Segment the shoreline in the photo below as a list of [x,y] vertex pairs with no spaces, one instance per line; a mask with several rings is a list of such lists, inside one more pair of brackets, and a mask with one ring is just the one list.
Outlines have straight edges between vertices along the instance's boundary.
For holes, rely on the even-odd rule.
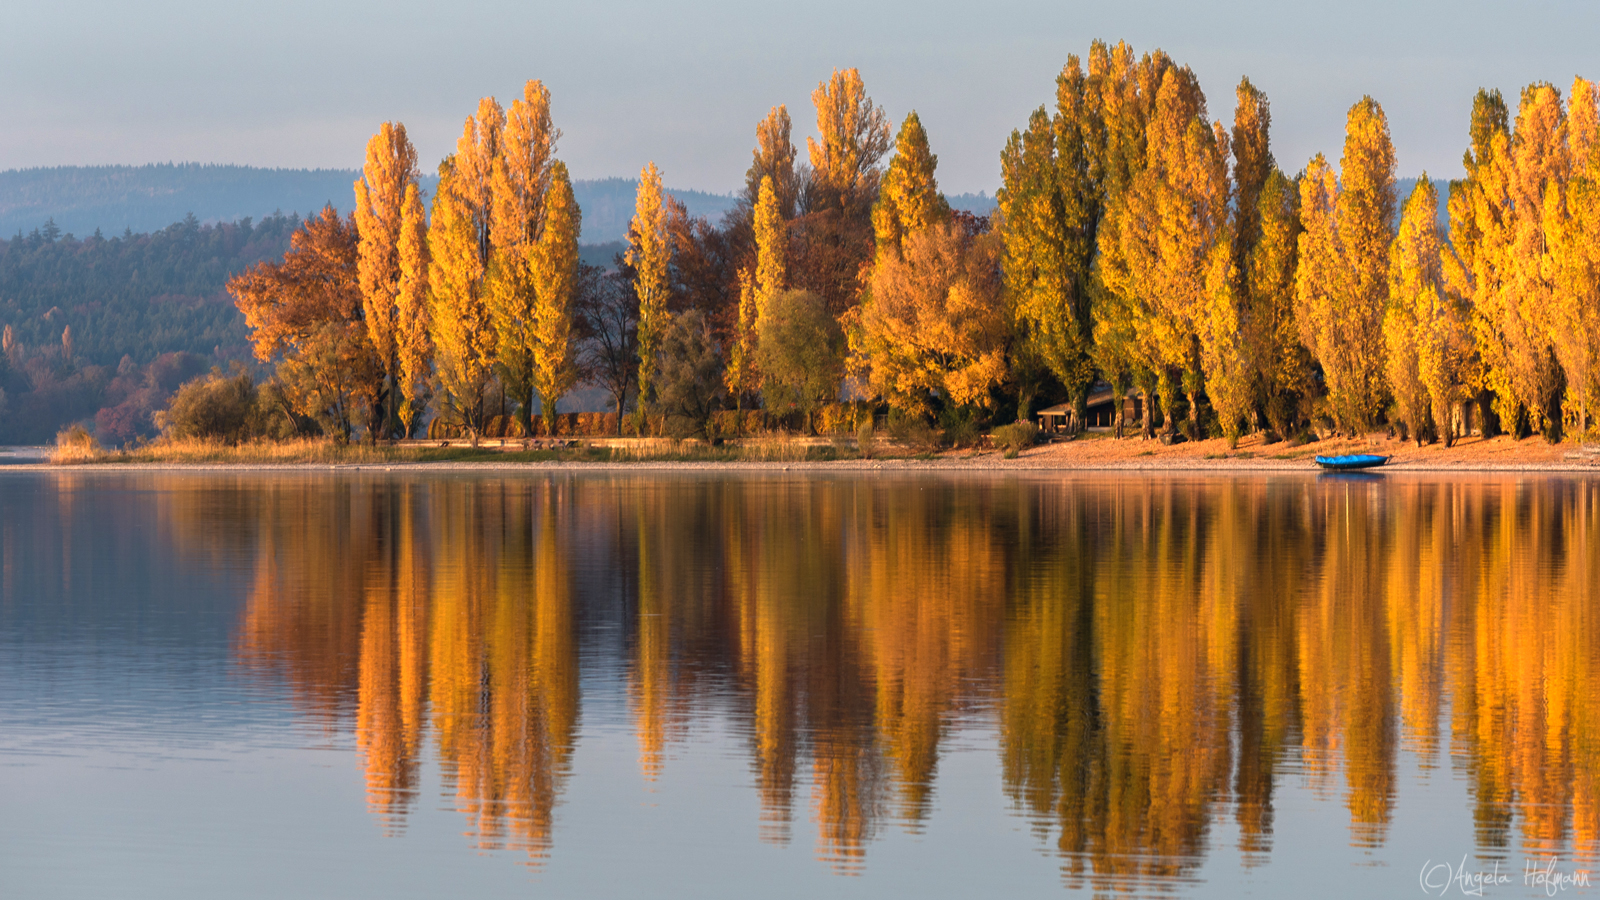
[[100,461],[52,465],[29,452],[0,464],[0,471],[115,472],[119,471],[362,472],[427,473],[518,471],[541,472],[855,472],[911,473],[960,472],[1050,474],[1103,473],[1325,474],[1312,459],[1318,454],[1375,453],[1391,457],[1385,466],[1359,471],[1374,474],[1494,474],[1539,473],[1574,475],[1600,471],[1600,445],[1548,444],[1534,437],[1516,441],[1506,437],[1462,439],[1451,449],[1438,444],[1419,447],[1379,435],[1358,439],[1329,439],[1292,447],[1284,443],[1264,445],[1259,437],[1246,438],[1230,450],[1221,439],[1166,445],[1154,440],[1088,435],[1075,440],[1036,446],[1009,460],[997,451],[950,450],[930,457],[816,460],[665,460],[484,459],[305,461],[239,460],[186,461],[182,460]]

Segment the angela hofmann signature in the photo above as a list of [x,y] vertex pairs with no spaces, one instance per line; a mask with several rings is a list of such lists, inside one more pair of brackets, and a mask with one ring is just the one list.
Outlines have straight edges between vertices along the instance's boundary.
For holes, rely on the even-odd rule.
[[[1513,884],[1512,873],[1502,871],[1499,860],[1489,869],[1468,870],[1467,857],[1464,853],[1459,865],[1453,866],[1448,862],[1426,861],[1419,872],[1419,885],[1425,894],[1435,894],[1442,897],[1454,889],[1464,895],[1484,896],[1487,887]],[[1521,879],[1524,887],[1541,889],[1550,897],[1568,890],[1591,887],[1589,874],[1587,870],[1560,871],[1556,869],[1557,859],[1553,856],[1545,859],[1542,867],[1536,859],[1525,860]]]

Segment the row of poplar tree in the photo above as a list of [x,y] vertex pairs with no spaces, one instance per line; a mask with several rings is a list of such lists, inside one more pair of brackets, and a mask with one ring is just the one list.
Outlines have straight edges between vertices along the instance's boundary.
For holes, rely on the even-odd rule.
[[[1451,183],[1445,234],[1433,184],[1424,176],[1401,208],[1387,119],[1371,97],[1351,107],[1338,171],[1320,153],[1295,177],[1284,174],[1269,151],[1269,101],[1247,78],[1239,83],[1232,131],[1210,118],[1196,75],[1167,56],[1095,42],[1086,63],[1071,56],[1058,79],[1054,112],[1041,106],[1001,152],[1003,184],[993,217],[953,212],[936,186],[936,157],[914,111],[895,137],[854,70],[837,71],[813,93],[819,134],[800,163],[784,106],[763,119],[741,201],[720,225],[692,218],[664,190],[653,162],[642,171],[628,249],[608,276],[579,263],[580,217],[550,119],[548,90],[534,80],[508,110],[486,97],[444,162],[429,216],[418,189],[416,156],[400,124],[385,124],[369,143],[354,216],[309,219],[282,263],[259,265],[230,284],[262,360],[278,360],[281,379],[309,415],[341,410],[376,434],[411,434],[427,407],[475,435],[485,426],[491,390],[513,401],[526,427],[536,406],[551,425],[557,402],[582,379],[607,385],[620,412],[631,395],[640,418],[650,408],[765,405],[770,413],[810,412],[848,391],[914,419],[959,409],[989,420],[1052,395],[1071,399],[1080,425],[1093,386],[1143,398],[1141,431],[1297,434],[1317,422],[1351,435],[1386,423],[1418,439],[1459,436],[1470,403],[1486,431],[1589,431],[1600,348],[1600,161],[1594,84],[1577,78],[1567,101],[1548,83],[1524,89],[1514,123],[1498,91],[1480,91],[1474,103],[1464,179]],[[606,283],[624,302],[611,327],[584,314]],[[579,345],[597,340],[623,371],[601,372]]]

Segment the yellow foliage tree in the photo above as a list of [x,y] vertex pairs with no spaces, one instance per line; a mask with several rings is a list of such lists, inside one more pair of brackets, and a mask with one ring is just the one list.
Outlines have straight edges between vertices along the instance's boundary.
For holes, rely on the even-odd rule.
[[373,345],[385,371],[385,437],[391,432],[395,417],[400,372],[399,351],[401,325],[398,299],[402,275],[399,248],[405,199],[409,188],[417,183],[416,151],[409,141],[403,124],[386,122],[368,142],[363,177],[354,183],[356,206],[354,218],[360,234],[358,265],[365,323]]
[[551,123],[548,89],[535,79],[525,83],[524,98],[514,101],[506,118],[499,153],[492,163],[491,255],[488,266],[486,298],[496,333],[496,362],[509,390],[516,396],[525,431],[531,433],[533,401],[538,393],[541,341],[539,320],[542,298],[538,297],[536,248],[546,227],[546,198],[552,182],[555,146],[561,134]]
[[1565,375],[1565,426],[1578,435],[1592,434],[1594,410],[1600,406],[1600,274],[1600,158],[1594,156],[1597,112],[1595,84],[1577,77],[1570,95],[1568,117],[1568,141],[1573,170],[1567,186],[1546,191],[1544,225],[1549,241],[1547,253],[1554,276],[1554,293],[1543,317],[1546,333]]
[[758,202],[761,186],[764,180],[771,179],[779,215],[786,221],[794,216],[799,193],[799,180],[795,171],[796,149],[791,140],[791,121],[785,105],[778,105],[757,126],[757,145],[753,152],[753,161],[746,174],[745,202],[753,209]]
[[1560,368],[1546,331],[1545,313],[1554,301],[1555,285],[1545,257],[1549,239],[1545,231],[1544,210],[1547,189],[1561,190],[1570,172],[1571,161],[1566,142],[1566,125],[1560,95],[1552,85],[1534,83],[1522,91],[1514,130],[1492,129],[1481,155],[1469,169],[1473,240],[1472,294],[1479,347],[1484,361],[1485,386],[1495,394],[1495,409],[1503,425],[1514,431],[1543,431],[1553,440],[1559,435]]
[[[1189,69],[1169,68],[1163,76],[1147,131],[1147,162],[1123,195],[1111,199],[1100,233],[1100,271],[1105,284],[1129,313],[1140,340],[1142,362],[1159,375],[1167,429],[1171,431],[1174,402],[1179,386],[1190,396],[1190,432],[1197,430],[1202,348],[1201,323],[1207,340],[1224,341],[1236,329],[1209,312],[1216,252],[1229,245],[1226,223],[1228,194],[1226,133],[1205,121],[1204,100],[1197,81]],[[1222,359],[1223,348],[1212,347],[1214,360]]]
[[1452,403],[1464,398],[1462,377],[1469,340],[1464,312],[1448,289],[1446,258],[1452,252],[1440,233],[1437,222],[1437,193],[1425,172],[1404,207],[1401,223],[1391,252],[1389,302],[1384,321],[1389,385],[1394,399],[1396,418],[1406,426],[1419,446],[1430,432],[1441,435],[1448,446],[1455,440],[1451,414]]
[[397,348],[400,402],[398,412],[404,436],[409,437],[427,398],[432,371],[433,350],[430,329],[428,225],[418,186],[414,183],[406,187],[397,246],[400,272],[399,288],[396,300],[398,315]]
[[915,111],[908,114],[896,139],[896,151],[883,178],[877,201],[871,213],[878,255],[887,252],[899,253],[904,235],[945,222],[951,213],[948,204],[938,188],[934,173],[938,159],[931,151],[926,133]]
[[1262,394],[1260,402],[1270,427],[1280,436],[1286,436],[1301,424],[1299,401],[1311,391],[1312,362],[1302,342],[1295,312],[1295,288],[1300,230],[1299,189],[1275,166],[1262,186],[1258,207],[1259,236],[1248,256],[1247,283],[1252,305],[1252,340],[1257,341],[1257,383]]
[[577,373],[571,336],[573,303],[578,274],[581,216],[565,165],[557,160],[551,167],[550,185],[544,201],[542,233],[530,253],[532,282],[536,299],[532,324],[533,365],[532,383],[540,401],[547,434],[554,434],[557,403],[576,381]]
[[866,213],[877,191],[880,173],[876,166],[889,148],[890,130],[887,118],[881,107],[874,107],[866,93],[858,69],[851,68],[844,70],[834,70],[829,81],[819,83],[812,96],[817,112],[817,123],[820,140],[807,138],[814,190],[820,207],[843,209],[847,216]]
[[443,399],[476,441],[484,425],[483,398],[492,373],[497,338],[487,300],[485,283],[492,252],[493,166],[499,152],[505,114],[492,98],[482,99],[477,116],[468,118],[455,152],[440,164],[440,178],[429,233],[430,317],[437,373]]
[[900,254],[885,254],[872,269],[867,299],[858,307],[849,331],[850,346],[871,387],[899,410],[925,415],[931,391],[940,392],[951,405],[987,404],[989,390],[1006,376],[1005,350],[1011,334],[1010,317],[1002,299],[998,275],[999,240],[991,234],[970,238],[955,224],[942,224],[906,235]]
[[1382,108],[1367,96],[1348,112],[1341,181],[1320,154],[1309,164],[1301,182],[1301,215],[1305,230],[1300,236],[1295,309],[1303,340],[1321,366],[1327,388],[1329,410],[1339,431],[1357,435],[1375,422],[1385,403],[1383,318],[1387,304],[1389,255],[1396,204],[1393,148]]
[[787,230],[777,192],[771,177],[767,176],[761,181],[754,219],[757,261],[754,281],[757,328],[771,299],[787,287]]

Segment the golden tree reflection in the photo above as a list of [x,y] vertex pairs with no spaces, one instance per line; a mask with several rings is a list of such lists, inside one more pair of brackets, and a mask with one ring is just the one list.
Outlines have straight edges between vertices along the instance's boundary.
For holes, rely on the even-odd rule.
[[1066,883],[1106,890],[1193,878],[1224,818],[1235,823],[1240,863],[1259,866],[1274,850],[1275,793],[1300,780],[1347,811],[1351,845],[1374,849],[1389,840],[1403,748],[1416,756],[1422,777],[1466,780],[1483,852],[1595,852],[1600,820],[1600,490],[1583,481],[1255,478],[908,481],[608,476],[434,481],[284,480],[257,487],[174,480],[158,519],[190,553],[249,553],[252,584],[235,643],[241,665],[287,684],[295,704],[330,732],[349,727],[363,755],[370,807],[388,830],[402,829],[431,750],[478,845],[546,857],[579,734],[579,642],[587,627],[606,637],[587,651],[621,677],[646,791],[666,783],[676,748],[708,717],[724,717],[746,741],[760,839],[789,844],[798,812],[810,818],[816,856],[841,873],[860,872],[885,826],[919,831],[939,807],[939,766],[955,733],[998,725],[1003,788],[1013,807],[1060,853]]

